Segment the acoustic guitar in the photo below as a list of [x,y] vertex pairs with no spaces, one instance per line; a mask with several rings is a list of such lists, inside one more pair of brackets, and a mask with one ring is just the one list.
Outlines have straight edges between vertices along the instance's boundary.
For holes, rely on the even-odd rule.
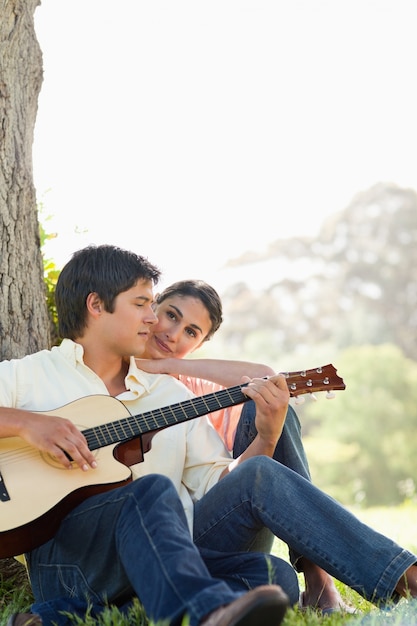
[[[84,472],[75,465],[70,472],[52,457],[27,444],[22,438],[14,437],[0,439],[0,558],[14,556],[31,550],[53,537],[65,515],[89,496],[125,485],[132,480],[130,465],[143,461],[144,455],[150,448],[152,437],[160,430],[207,414],[215,411],[246,402],[249,398],[242,392],[243,384],[136,415],[132,415],[119,399],[104,395],[94,395],[85,397],[44,414],[55,415],[69,419],[82,430],[91,451],[95,451],[99,466],[92,471]],[[341,390],[346,388],[332,364],[309,370],[285,373],[291,397],[314,392]]]

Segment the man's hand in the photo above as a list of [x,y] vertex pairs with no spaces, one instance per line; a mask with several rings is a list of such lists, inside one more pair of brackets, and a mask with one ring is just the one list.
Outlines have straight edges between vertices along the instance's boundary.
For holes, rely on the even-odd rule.
[[290,395],[285,377],[281,373],[265,379],[243,377],[242,383],[247,383],[242,389],[243,393],[254,401],[256,406],[256,414],[255,423],[258,433],[256,437],[248,447],[238,458],[233,460],[220,476],[220,480],[241,463],[254,456],[263,455],[273,457],[275,449],[282,432],[287,412]]
[[266,446],[265,453],[268,454],[267,450],[272,446],[274,450],[281,434],[287,412],[289,400],[290,396],[285,376],[281,374],[277,374],[265,379],[260,379],[256,378],[251,380],[247,379],[242,382],[248,382],[247,386],[242,388],[242,392],[253,400],[256,406],[256,415],[255,424],[257,429],[260,442]]
[[89,449],[85,438],[81,431],[69,420],[56,416],[47,415],[40,413],[35,413],[23,412],[20,418],[20,423],[19,436],[23,438],[28,443],[42,451],[51,455],[66,468],[71,469],[72,464],[70,459],[84,471],[97,466],[94,455]]

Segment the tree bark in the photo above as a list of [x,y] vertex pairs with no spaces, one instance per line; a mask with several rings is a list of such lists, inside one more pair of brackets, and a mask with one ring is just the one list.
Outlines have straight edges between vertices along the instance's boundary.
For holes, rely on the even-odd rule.
[[0,6],[0,226],[1,238],[0,261],[0,359],[17,358],[50,346],[50,330],[43,273],[36,195],[33,180],[32,149],[39,94],[43,78],[42,54],[35,34],[34,13],[40,0],[2,0]]

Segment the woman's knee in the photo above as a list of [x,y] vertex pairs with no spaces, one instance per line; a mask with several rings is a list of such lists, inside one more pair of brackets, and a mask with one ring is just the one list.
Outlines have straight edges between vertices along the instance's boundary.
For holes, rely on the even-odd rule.
[[241,464],[238,467],[243,477],[251,479],[255,482],[262,480],[278,472],[280,465],[273,459],[264,455],[259,455],[251,457]]

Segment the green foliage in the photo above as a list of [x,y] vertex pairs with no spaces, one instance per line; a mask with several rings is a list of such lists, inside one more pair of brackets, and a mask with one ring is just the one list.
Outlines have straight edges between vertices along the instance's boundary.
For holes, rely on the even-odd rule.
[[30,587],[28,583],[25,585],[17,584],[17,580],[15,577],[9,578],[4,577],[0,572],[0,624],[6,623],[7,619],[13,612],[24,611],[28,609],[32,601],[32,597]]
[[312,403],[306,409],[302,419],[310,423],[309,436],[305,441],[314,481],[318,486],[344,503],[354,503],[369,506],[380,504],[393,504],[415,497],[414,478],[417,474],[417,364],[406,357],[397,346],[388,345],[352,347],[343,352],[337,360],[338,372],[346,382],[346,391],[336,393],[335,400]]
[[55,345],[59,343],[58,331],[58,318],[55,303],[55,288],[60,271],[56,266],[54,261],[45,257],[44,254],[44,246],[47,241],[57,237],[56,233],[48,233],[45,228],[44,223],[51,219],[51,216],[44,214],[44,205],[41,201],[38,205],[40,239],[40,246],[43,257],[44,277],[44,281],[46,289],[47,306],[51,323],[51,337],[52,345]]
[[[106,608],[97,620],[91,616],[90,609],[84,617],[71,616],[71,614],[67,613],[66,614],[74,626],[148,626],[149,623],[144,612],[143,608],[137,599],[135,599],[132,606],[129,609],[126,615],[121,613],[116,606],[110,606]],[[162,624],[159,626],[167,626]]]
[[[295,370],[332,362],[338,367],[348,386],[346,392],[338,392],[333,402],[306,403],[297,409],[303,428],[304,440],[315,483],[344,503],[393,504],[415,497],[417,466],[417,375],[417,275],[415,269],[417,262],[417,192],[390,184],[378,184],[356,196],[348,207],[325,222],[317,236],[275,240],[264,254],[243,256],[233,267],[241,267],[241,282],[231,286],[222,294],[225,321],[213,340],[204,349],[207,356],[226,355],[230,358],[243,359],[267,363],[278,371]],[[253,273],[246,270],[256,268],[257,283],[251,288],[244,280]]]

